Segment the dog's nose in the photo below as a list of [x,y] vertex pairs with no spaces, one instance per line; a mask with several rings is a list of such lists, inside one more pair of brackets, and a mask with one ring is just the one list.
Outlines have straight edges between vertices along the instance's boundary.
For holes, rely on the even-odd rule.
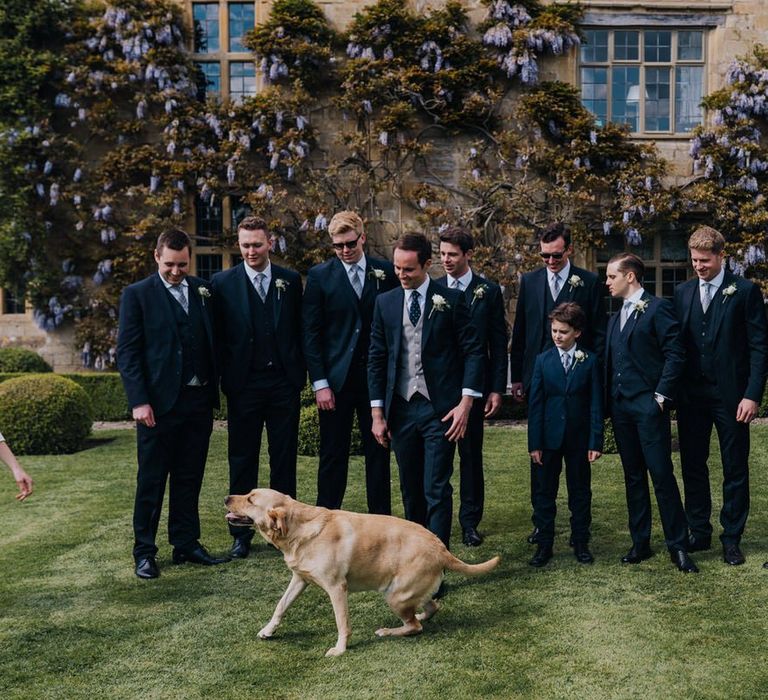
[[232,497],[233,496],[229,495],[225,498],[224,504],[228,507]]

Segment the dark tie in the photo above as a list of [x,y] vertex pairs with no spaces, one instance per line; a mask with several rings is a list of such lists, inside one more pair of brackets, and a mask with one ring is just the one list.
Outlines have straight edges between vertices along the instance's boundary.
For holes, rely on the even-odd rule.
[[409,319],[414,327],[416,326],[419,321],[421,314],[421,309],[419,303],[419,292],[415,290],[411,292],[411,298],[408,315],[409,315]]
[[183,287],[180,285],[174,285],[170,287],[176,299],[183,309],[185,313],[189,313],[188,301],[184,293]]

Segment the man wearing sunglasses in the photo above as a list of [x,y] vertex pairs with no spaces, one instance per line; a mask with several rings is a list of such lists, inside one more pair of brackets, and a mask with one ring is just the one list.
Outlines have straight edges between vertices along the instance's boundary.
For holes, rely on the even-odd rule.
[[[540,254],[544,267],[522,275],[519,289],[510,350],[510,378],[513,398],[519,402],[524,401],[531,383],[536,355],[553,346],[550,329],[549,313],[560,303],[575,302],[581,306],[586,316],[586,323],[580,339],[580,346],[602,357],[604,347],[606,318],[602,302],[602,289],[596,274],[574,266],[569,259],[573,252],[569,227],[562,223],[554,223],[546,228],[540,239]],[[531,463],[531,504],[535,514],[541,491],[538,466]],[[528,539],[529,543],[536,544],[538,540],[538,529],[534,528]]]
[[377,443],[373,436],[367,380],[368,348],[375,300],[377,296],[398,286],[392,263],[365,255],[363,247],[366,240],[362,219],[353,211],[341,211],[331,219],[329,230],[335,257],[311,269],[308,274],[302,313],[304,351],[319,413],[320,429],[320,447],[317,506],[337,509],[341,507],[346,489],[353,418],[357,414],[365,457],[367,504],[370,513],[391,514],[389,450]]

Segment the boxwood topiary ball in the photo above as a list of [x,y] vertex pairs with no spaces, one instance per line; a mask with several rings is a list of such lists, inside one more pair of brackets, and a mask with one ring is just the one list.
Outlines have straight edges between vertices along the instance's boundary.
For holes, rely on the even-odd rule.
[[16,454],[54,454],[71,453],[80,449],[91,431],[92,421],[92,408],[90,399],[85,390],[71,380],[55,374],[31,374],[8,380],[0,384],[0,430]]
[[34,351],[25,348],[13,347],[8,347],[4,348],[0,348],[0,372],[5,373],[23,373],[32,372],[37,373],[48,372],[52,372],[52,369],[44,359]]

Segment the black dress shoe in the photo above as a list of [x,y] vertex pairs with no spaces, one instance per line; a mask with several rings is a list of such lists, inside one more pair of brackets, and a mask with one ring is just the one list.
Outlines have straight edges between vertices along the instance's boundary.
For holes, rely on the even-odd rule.
[[152,579],[160,577],[160,572],[155,557],[149,556],[136,560],[135,573],[137,577],[144,579]]
[[534,555],[528,563],[532,566],[540,568],[546,565],[553,555],[552,545],[539,545]]
[[594,562],[594,558],[586,543],[574,543],[574,555],[577,561],[582,564],[591,564]]
[[225,563],[230,561],[229,557],[216,558],[211,556],[203,546],[199,544],[195,547],[190,549],[184,549],[174,548],[172,558],[174,564],[181,564],[186,562],[204,565],[216,565]]
[[687,551],[690,552],[705,551],[711,549],[711,538],[709,537],[690,535],[688,539],[688,544]]
[[251,538],[247,536],[235,537],[229,554],[232,559],[243,559],[248,557],[251,546]]
[[649,545],[647,543],[640,545],[633,545],[625,556],[621,557],[621,562],[627,564],[637,564],[652,557],[654,554]]
[[745,557],[738,544],[723,544],[723,558],[724,562],[730,565],[735,566],[741,565],[745,563]]
[[475,527],[468,527],[463,529],[463,535],[462,540],[464,545],[470,547],[476,547],[482,544],[483,540],[482,536]]
[[681,550],[675,550],[670,552],[670,556],[672,561],[682,573],[699,573],[699,570],[688,554],[688,553]]
[[538,540],[540,532],[539,527],[534,527],[534,528],[527,538],[527,542],[530,544],[538,544]]

